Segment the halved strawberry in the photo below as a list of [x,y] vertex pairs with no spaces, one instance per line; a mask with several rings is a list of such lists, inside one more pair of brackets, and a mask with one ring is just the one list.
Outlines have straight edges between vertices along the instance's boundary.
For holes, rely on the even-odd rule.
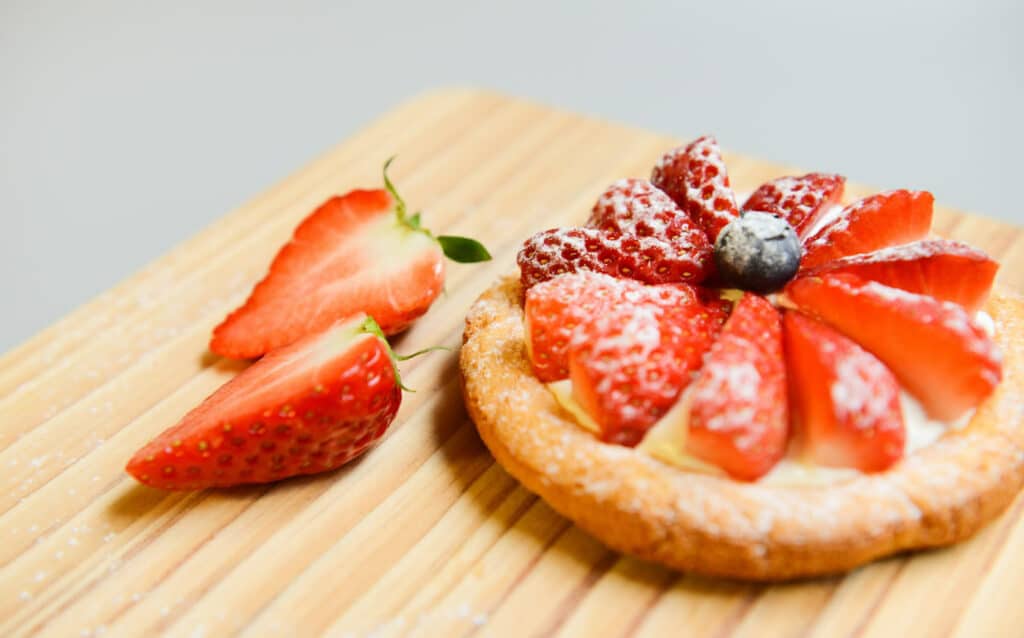
[[558,228],[537,233],[525,242],[517,257],[523,286],[527,289],[539,283],[565,273],[585,271],[602,273],[621,278],[629,278],[652,284],[681,282],[698,283],[711,267],[710,254],[699,254],[682,249],[667,240],[651,236],[639,237],[630,233],[608,232],[592,228]]
[[688,145],[671,150],[662,157],[652,171],[651,182],[670,196],[705,232],[712,246],[723,227],[739,214],[735,199],[717,141],[711,136],[702,136]]
[[802,176],[790,176],[778,178],[762,185],[750,195],[742,207],[743,211],[761,211],[778,215],[786,219],[798,234],[813,224],[820,214],[829,208],[840,203],[844,190],[845,178],[839,175],[823,173],[810,173]]
[[691,402],[686,448],[689,453],[724,470],[734,478],[751,481],[767,473],[785,453],[788,428],[786,381],[783,355],[780,313],[763,297],[747,292],[737,304],[719,336],[705,358],[704,366],[683,400]]
[[893,288],[848,274],[827,274],[820,277],[801,277],[791,282],[784,295],[799,308],[831,325],[883,361],[895,374],[904,388],[920,400],[927,413],[934,418],[947,421],[955,419],[989,395],[1001,379],[1001,358],[991,339],[961,306]]
[[387,431],[401,403],[401,388],[393,355],[378,326],[370,318],[360,314],[316,334],[308,335],[292,345],[271,352],[224,385],[180,421],[138,451],[127,464],[127,471],[142,483],[162,490],[197,489],[263,482],[334,469],[364,452]]
[[352,191],[346,195],[332,197],[298,225],[291,240],[276,255],[265,278],[258,283],[243,306],[232,312],[214,331],[209,349],[225,357],[253,358],[295,341],[305,335],[322,330],[336,321],[363,311],[376,319],[386,334],[398,333],[427,310],[444,286],[444,256],[460,262],[472,262],[491,258],[483,246],[471,239],[445,236],[435,237],[420,225],[420,214],[408,215],[406,208],[387,176],[385,164],[385,189]]
[[829,273],[848,273],[889,286],[959,304],[971,312],[978,311],[987,298],[999,265],[983,252],[963,243],[942,239],[926,239],[906,244],[882,249],[869,253],[846,257],[823,264],[806,272],[806,276],[817,276]]
[[785,351],[794,436],[804,457],[815,464],[834,467],[851,467],[864,472],[884,471],[901,458],[906,440],[897,380],[883,363],[849,339],[814,319],[795,311],[787,311],[784,316]]
[[[621,305],[633,305],[648,297],[656,287],[649,287],[635,280],[619,279],[597,273],[584,271],[561,275],[532,287],[526,292],[524,309],[527,352],[536,376],[544,383],[569,378],[568,357],[569,344],[576,329],[604,313],[609,309]],[[696,290],[684,284],[674,284],[672,293],[678,297],[678,301],[686,305],[698,303]]]
[[635,259],[619,251],[618,236],[610,237],[597,229],[583,228],[555,228],[537,233],[525,241],[517,256],[522,286],[526,289],[557,276],[575,272],[594,272],[630,278],[635,274]]
[[629,446],[636,445],[647,431],[675,402],[700,364],[702,356],[713,340],[721,321],[717,309],[711,310],[694,300],[692,291],[683,286],[663,285],[649,288],[645,299],[608,308],[575,331],[569,348],[569,367],[573,395],[578,404],[600,427],[602,440]]
[[808,269],[845,256],[863,253],[920,239],[927,235],[931,225],[934,197],[926,191],[895,190],[870,196],[852,204],[804,239],[804,252],[801,262],[802,269]]
[[[697,284],[708,276],[713,264],[712,246],[699,226],[664,192],[647,180],[628,178],[617,181],[604,191],[595,204],[587,226],[608,232],[635,236],[644,242],[646,237],[664,241],[670,245],[678,264],[664,263],[653,269],[655,275],[661,275],[657,284],[671,276],[673,281],[686,281]],[[639,254],[646,255],[643,246]]]

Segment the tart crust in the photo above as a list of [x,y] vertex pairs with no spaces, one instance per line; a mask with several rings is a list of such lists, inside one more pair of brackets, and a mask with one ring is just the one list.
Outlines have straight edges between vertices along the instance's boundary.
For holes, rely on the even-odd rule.
[[964,428],[950,431],[933,444],[905,458],[884,473],[864,475],[827,486],[796,487],[747,483],[683,471],[630,448],[602,443],[573,422],[531,370],[525,349],[519,278],[508,275],[480,296],[468,315],[460,359],[466,404],[483,440],[499,463],[526,487],[546,500],[554,509],[615,550],[690,572],[752,580],[779,580],[841,572],[896,552],[947,545],[969,537],[1008,506],[1024,482],[1024,299],[1005,290],[996,289],[985,308],[996,324],[996,339],[1004,355],[1004,379]]

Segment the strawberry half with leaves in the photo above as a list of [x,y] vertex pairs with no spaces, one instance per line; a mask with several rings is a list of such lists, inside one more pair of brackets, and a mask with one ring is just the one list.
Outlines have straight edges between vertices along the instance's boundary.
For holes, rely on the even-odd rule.
[[689,383],[693,372],[699,368],[703,356],[722,326],[722,305],[705,305],[695,299],[692,289],[682,285],[645,286],[643,298],[609,307],[573,332],[568,355],[568,366],[575,400],[600,428],[602,440],[629,446],[636,445],[648,429],[664,415]]
[[198,489],[275,481],[287,477],[332,470],[357,457],[383,436],[400,406],[402,387],[394,355],[374,319],[358,314],[319,333],[306,336],[290,346],[273,351],[230,380],[174,426],[140,449],[129,462],[126,470],[139,481],[151,487],[170,490]]
[[712,246],[721,229],[736,217],[739,213],[719,146],[712,136],[703,136],[687,145],[669,151],[661,158],[652,171],[651,182],[670,196],[705,232]]
[[704,365],[684,399],[690,402],[686,449],[693,456],[719,467],[736,479],[754,481],[769,471],[785,453],[788,429],[786,374],[784,364],[780,313],[763,297],[747,292],[740,300],[705,358]]
[[979,310],[989,295],[999,264],[983,252],[963,243],[942,239],[928,239],[886,248],[869,253],[854,255],[823,264],[807,272],[805,276],[819,276],[828,273],[846,273],[913,293],[927,295],[939,300],[949,301],[960,305],[970,312]]
[[931,417],[945,421],[952,421],[987,397],[999,383],[1002,372],[1001,357],[992,340],[961,306],[893,288],[843,273],[795,279],[785,290],[785,296],[800,309],[832,326],[883,361],[901,382],[902,386],[918,399]]
[[400,332],[427,310],[444,287],[444,256],[461,263],[477,262],[491,258],[484,247],[473,239],[449,236],[435,236],[421,226],[420,213],[410,215],[386,173],[391,160],[384,165],[385,190],[355,190],[343,196],[333,196],[298,225],[291,240],[276,254],[267,276],[255,287],[245,304],[230,314],[214,331],[209,349],[225,357],[254,358],[323,329],[338,320],[362,312],[375,318],[386,335]]
[[766,183],[753,192],[742,207],[743,211],[760,211],[775,214],[785,219],[794,229],[798,235],[813,224],[820,214],[829,208],[840,203],[844,190],[845,178],[839,175],[823,173],[810,173],[805,175],[781,177]]
[[895,190],[874,195],[860,200],[844,208],[836,218],[832,219],[805,237],[801,268],[806,270],[846,256],[868,252],[887,247],[910,242],[924,238],[929,231],[932,219],[934,198],[930,193],[922,191]]
[[899,460],[903,453],[906,435],[901,408],[898,382],[883,363],[852,341],[814,319],[795,311],[787,311],[784,316],[785,347],[791,412],[793,416],[794,434],[804,458],[818,465],[853,468],[863,472],[883,471]]

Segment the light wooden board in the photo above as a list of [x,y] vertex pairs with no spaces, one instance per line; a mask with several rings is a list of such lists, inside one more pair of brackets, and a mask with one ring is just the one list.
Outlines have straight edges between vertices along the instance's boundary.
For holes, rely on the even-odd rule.
[[[1019,589],[1024,583],[1024,521],[1021,500],[974,539],[952,549],[886,560],[843,577],[768,587],[685,576],[614,554],[549,509],[495,465],[464,414],[454,354],[437,353],[403,365],[406,382],[420,391],[406,395],[397,420],[385,442],[361,461],[333,474],[259,487],[191,494],[166,494],[136,485],[121,470],[129,455],[243,367],[206,353],[210,329],[245,296],[296,223],[329,194],[375,184],[385,157],[398,153],[393,175],[408,201],[423,208],[433,230],[479,237],[492,249],[496,261],[478,266],[450,266],[447,295],[395,345],[400,352],[460,341],[464,314],[474,298],[500,274],[512,269],[519,242],[536,230],[583,221],[597,194],[615,178],[647,174],[654,160],[677,140],[485,92],[450,89],[422,95],[387,114],[315,162],[0,359],[0,635],[96,635],[367,635],[607,635],[769,636],[1020,635],[1024,621]],[[939,210],[936,230],[987,249],[1003,261],[1002,282],[1020,289],[1024,283],[1024,242],[1021,230],[973,216]],[[737,190],[749,190],[786,169],[729,153],[729,170]]]

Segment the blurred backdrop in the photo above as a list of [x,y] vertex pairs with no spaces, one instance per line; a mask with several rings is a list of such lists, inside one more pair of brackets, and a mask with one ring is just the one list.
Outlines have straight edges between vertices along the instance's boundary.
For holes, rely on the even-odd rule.
[[268,2],[237,0],[142,3],[125,0],[0,0],[0,300],[0,352],[8,349],[145,264],[338,142],[382,111],[427,88],[449,85],[479,85],[681,136],[713,132],[727,149],[843,175],[883,187],[907,186],[932,190],[942,203],[1023,224],[1018,188],[1024,133],[1024,3],[1017,0],[906,2],[891,0],[832,2],[610,2],[522,0],[504,3],[440,0],[425,2]]

